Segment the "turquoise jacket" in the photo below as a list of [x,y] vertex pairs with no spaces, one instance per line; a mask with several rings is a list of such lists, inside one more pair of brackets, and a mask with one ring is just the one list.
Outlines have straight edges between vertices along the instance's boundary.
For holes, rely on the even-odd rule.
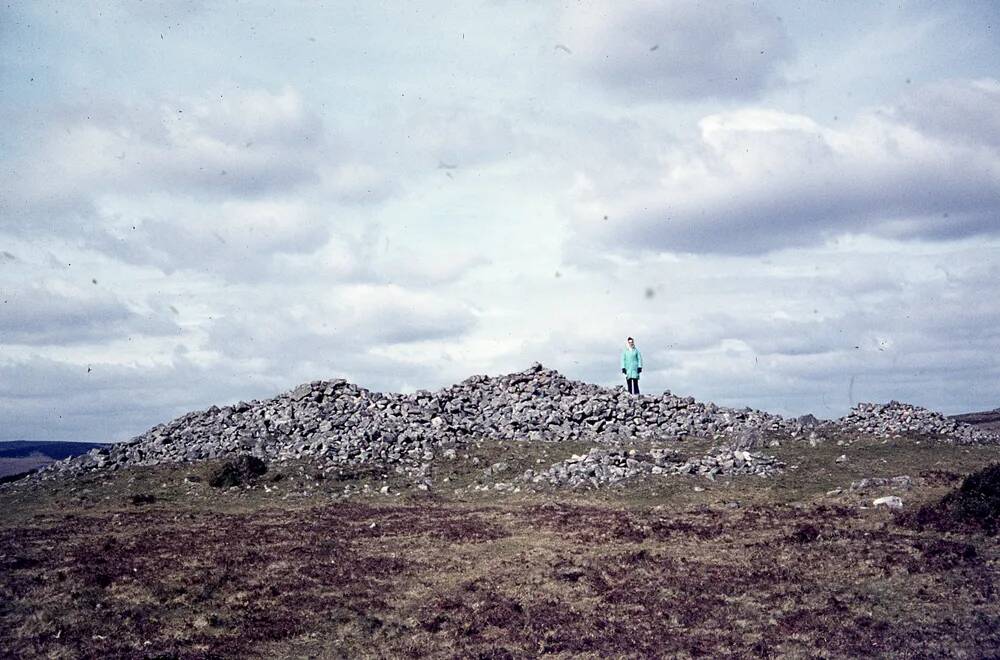
[[621,361],[621,368],[625,370],[626,378],[639,379],[639,371],[642,367],[642,357],[640,352],[637,347],[632,349],[626,348],[622,350]]

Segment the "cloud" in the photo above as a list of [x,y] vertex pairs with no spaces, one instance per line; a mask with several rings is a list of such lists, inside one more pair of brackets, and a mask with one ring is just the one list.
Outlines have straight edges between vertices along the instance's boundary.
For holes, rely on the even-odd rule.
[[475,269],[490,264],[489,260],[477,251],[459,246],[445,245],[437,240],[428,245],[419,245],[404,234],[401,238],[388,227],[371,223],[356,231],[339,227],[330,230],[327,241],[308,254],[287,253],[274,256],[271,272],[279,273],[290,281],[307,281],[319,279],[340,284],[388,285],[397,284],[412,289],[432,289],[457,282]]
[[995,115],[981,110],[1000,104],[1000,85],[967,82],[956,89],[969,91],[978,102],[945,105],[948,130],[961,132],[961,141],[944,134],[945,126],[928,120],[928,112],[878,110],[863,114],[854,123],[842,128],[822,125],[809,117],[764,109],[744,109],[707,116],[699,122],[700,138],[696,143],[664,153],[661,172],[633,172],[632,183],[619,175],[600,180],[600,172],[580,175],[573,190],[575,225],[585,240],[621,252],[640,250],[671,252],[754,254],[795,246],[814,245],[848,233],[865,233],[902,239],[951,239],[996,232],[1000,229],[1000,146],[994,140]]
[[[690,381],[710,390],[715,398],[733,400],[742,395],[759,405],[796,413],[826,405],[830,415],[842,415],[848,406],[863,400],[905,400],[951,412],[961,412],[975,406],[993,407],[1000,393],[997,383],[1000,366],[991,349],[1000,339],[1000,303],[981,293],[982,283],[999,275],[997,266],[980,260],[991,250],[987,245],[964,253],[911,256],[896,252],[891,259],[910,259],[898,275],[897,285],[871,290],[857,304],[851,291],[837,291],[832,282],[820,282],[816,290],[829,289],[828,297],[815,300],[818,312],[791,314],[762,306],[757,312],[713,315],[722,332],[717,344],[704,349],[701,357],[686,355],[683,360]],[[875,254],[868,260],[848,259],[846,266],[874,274],[879,270]],[[933,263],[955,259],[969,262],[955,265],[955,274],[943,278]],[[815,288],[803,277],[802,288]],[[957,379],[966,384],[961,388],[953,387]]]
[[1000,149],[1000,80],[992,79],[967,80],[944,80],[922,86],[906,94],[895,107],[885,110],[889,116],[912,126],[922,133],[970,147],[987,144],[992,149]]
[[390,197],[396,190],[396,184],[388,178],[383,171],[369,164],[353,162],[339,165],[332,168],[322,168],[323,189],[333,196],[336,200],[349,203],[362,204],[381,201]]
[[0,288],[0,336],[6,345],[27,345],[36,346],[102,343],[133,335],[163,336],[180,333],[180,328],[159,311],[140,311],[108,292],[97,290],[93,291],[59,282],[50,282],[43,284],[33,284],[18,288]]
[[379,344],[399,344],[456,337],[469,331],[476,323],[475,315],[468,307],[435,294],[405,289],[397,285],[375,287],[371,286],[353,287],[341,292],[334,304],[341,309],[345,322],[339,331],[353,337]]
[[[848,311],[827,316],[806,314],[789,318],[778,315],[761,303],[760,294],[748,286],[745,294],[759,309],[742,310],[740,315],[716,311],[683,319],[649,312],[635,335],[644,355],[643,392],[654,393],[667,389],[679,394],[734,407],[750,406],[792,416],[812,412],[825,417],[839,417],[858,401],[904,400],[953,413],[993,407],[1000,396],[1000,361],[992,357],[990,348],[1000,339],[996,330],[1000,305],[960,293],[952,303],[939,307],[926,305],[926,300],[938,300],[944,290],[935,287],[913,290],[904,300],[894,303],[891,294],[882,298],[882,312]],[[592,332],[579,322],[551,338],[535,343],[524,352],[575,378],[611,385],[620,384],[616,362],[621,345],[619,338]],[[690,292],[690,297],[700,301],[711,300],[708,292]],[[966,384],[956,389],[956,380]]]
[[[24,314],[0,314],[0,335],[8,349],[19,341],[49,348],[56,342],[69,346],[52,357],[29,351],[7,351],[0,363],[0,439],[123,440],[190,410],[252,398],[266,398],[316,378],[344,377],[373,389],[395,391],[444,386],[467,376],[463,364],[450,364],[443,351],[434,359],[412,359],[391,354],[390,348],[447,342],[468,332],[477,320],[471,309],[433,295],[396,286],[355,285],[327,290],[321,284],[311,289],[231,289],[227,308],[220,305],[194,334],[179,335],[172,354],[162,348],[131,361],[115,352],[72,349],[77,343],[89,340],[105,345],[128,331],[170,331],[170,326],[159,327],[100,295],[86,304],[76,303],[69,293],[60,296],[27,290],[35,302]],[[184,314],[190,318],[205,313],[202,303]]]
[[504,110],[485,106],[480,102],[467,101],[462,103],[449,103],[419,108],[406,116],[397,118],[398,141],[422,161],[440,169],[461,169],[489,163],[510,155],[513,150],[522,146],[517,124]]
[[125,263],[156,267],[169,274],[178,270],[188,270],[232,280],[258,280],[272,274],[275,259],[282,255],[298,255],[312,253],[329,239],[333,221],[309,203],[277,199],[227,200],[216,203],[192,202],[182,199],[160,199],[157,215],[143,217],[141,208],[128,208],[118,213],[126,219],[139,217],[129,223],[110,216],[104,224],[117,226],[89,231],[85,240],[87,246]]
[[437,295],[392,285],[355,284],[301,292],[299,302],[288,305],[287,294],[282,294],[285,303],[284,314],[271,314],[269,301],[261,296],[240,311],[228,314],[213,323],[209,332],[209,346],[222,355],[244,359],[256,358],[268,360],[308,360],[323,355],[364,354],[373,347],[455,338],[471,330],[476,322],[475,314],[466,306]]
[[60,107],[50,110],[46,128],[29,154],[12,163],[0,208],[0,227],[13,231],[26,232],[75,230],[102,220],[99,210],[107,205],[108,198],[148,199],[157,195],[210,200],[240,199],[251,200],[295,191],[304,185],[320,182],[319,166],[327,159],[328,144],[321,119],[307,108],[297,91],[287,88],[278,93],[261,90],[232,90],[210,96],[176,97],[152,104],[129,106],[116,103],[96,103],[86,107]]
[[433,365],[390,357],[371,350],[362,341],[349,345],[313,344],[309,360],[246,360],[202,361],[178,350],[166,361],[154,363],[114,364],[97,361],[84,365],[34,355],[22,360],[0,360],[0,441],[17,440],[122,441],[190,411],[230,404],[240,400],[266,399],[313,379],[343,377],[376,391],[411,391],[419,387],[442,387],[469,375],[461,365]]
[[270,396],[281,390],[266,374],[236,373],[196,363],[181,356],[174,356],[170,362],[155,364],[109,364],[96,361],[88,366],[33,355],[29,359],[0,361],[0,416],[5,420],[0,429],[0,440],[122,441],[188,411],[255,397]]
[[[986,293],[1000,273],[994,257],[999,239],[942,243],[900,243],[894,240],[857,237],[837,244],[776,253],[766,258],[724,255],[634,255],[600,271],[570,271],[559,280],[567,292],[557,299],[545,298],[560,320],[554,324],[545,313],[527,314],[504,327],[523,326],[494,364],[516,365],[537,359],[573,377],[609,385],[619,385],[617,355],[626,334],[635,337],[646,358],[643,387],[649,393],[665,390],[738,407],[749,405],[785,414],[815,413],[836,417],[860,400],[906,400],[949,412],[995,407],[1000,394],[1000,363],[993,348],[1000,339],[1000,304]],[[544,292],[535,290],[532,304],[542,309]],[[487,312],[482,325],[489,326],[492,316]]]
[[564,13],[559,41],[573,51],[566,59],[585,76],[610,89],[630,96],[653,100],[689,100],[707,98],[748,98],[758,94],[778,79],[780,67],[792,54],[792,44],[779,18],[752,4],[741,2],[696,2],[692,0],[613,2],[609,0],[575,3]]
[[214,274],[228,281],[257,280],[275,274],[275,263],[314,252],[333,238],[334,228],[344,234],[347,220],[360,218],[361,206],[381,203],[400,190],[380,166],[364,161],[362,153],[341,157],[322,123],[296,90],[287,87],[278,92],[256,89],[226,89],[220,94],[170,97],[156,104],[134,105],[95,103],[91,108],[57,107],[48,112],[51,121],[28,155],[11,161],[10,176],[0,186],[0,230],[11,236],[68,239],[128,264],[154,267],[170,274],[182,269]]

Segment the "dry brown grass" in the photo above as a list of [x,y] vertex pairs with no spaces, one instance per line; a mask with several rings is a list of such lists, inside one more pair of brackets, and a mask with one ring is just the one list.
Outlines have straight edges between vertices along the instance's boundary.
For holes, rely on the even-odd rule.
[[[308,468],[284,467],[285,479],[227,492],[184,480],[210,466],[160,468],[0,494],[0,657],[501,657],[810,656],[981,657],[1000,652],[1000,611],[995,592],[1000,556],[995,537],[903,526],[887,511],[861,507],[879,492],[826,498],[825,490],[864,476],[924,475],[916,490],[902,494],[909,507],[936,499],[956,485],[957,476],[997,458],[997,449],[861,442],[848,447],[783,445],[784,460],[801,466],[774,481],[755,478],[715,482],[672,477],[599,492],[450,496],[450,492],[330,501],[343,484],[329,479],[306,487]],[[469,483],[503,448],[484,446],[479,464],[455,463],[434,468],[451,471],[456,483]],[[522,447],[521,464],[534,462],[533,449]],[[849,453],[848,464],[833,463],[839,453]]]

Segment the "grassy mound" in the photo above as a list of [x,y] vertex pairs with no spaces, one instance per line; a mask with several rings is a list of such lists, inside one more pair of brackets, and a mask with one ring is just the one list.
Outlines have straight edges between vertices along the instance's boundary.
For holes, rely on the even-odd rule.
[[929,527],[945,531],[958,530],[973,528],[994,536],[1000,529],[1000,464],[993,464],[966,477],[959,488],[943,497],[939,502],[926,505],[911,513],[900,517],[902,523],[920,528]]

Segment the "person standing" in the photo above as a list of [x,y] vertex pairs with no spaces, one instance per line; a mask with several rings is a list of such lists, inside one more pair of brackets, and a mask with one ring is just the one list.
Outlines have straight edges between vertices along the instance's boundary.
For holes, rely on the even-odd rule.
[[627,387],[630,394],[639,395],[639,378],[642,371],[642,356],[632,337],[627,337],[627,347],[622,351],[621,360],[621,367],[623,375],[625,375]]

